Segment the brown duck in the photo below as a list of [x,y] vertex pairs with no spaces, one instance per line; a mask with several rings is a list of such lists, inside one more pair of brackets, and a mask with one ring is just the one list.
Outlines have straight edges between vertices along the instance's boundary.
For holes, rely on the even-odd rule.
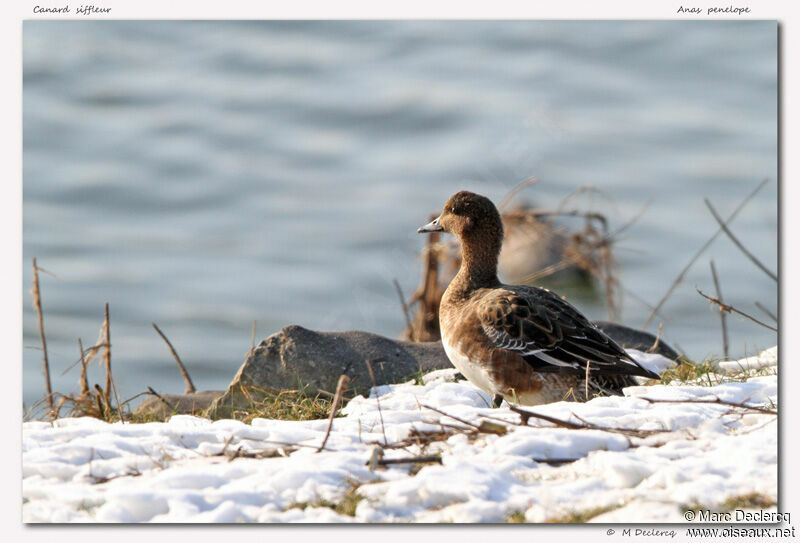
[[[439,317],[443,346],[451,362],[471,383],[494,396],[496,406],[503,400],[524,405],[533,405],[568,399],[585,399],[587,389],[590,396],[598,393],[619,394],[623,387],[636,384],[632,377],[637,375],[658,380],[658,375],[642,366],[570,304],[549,290],[537,287],[503,285],[497,277],[497,262],[503,240],[503,225],[499,212],[488,198],[463,190],[448,199],[439,218],[418,229],[419,233],[448,232],[461,240],[462,263],[459,271],[444,293],[440,306]],[[589,378],[588,388],[586,383],[587,367]]]

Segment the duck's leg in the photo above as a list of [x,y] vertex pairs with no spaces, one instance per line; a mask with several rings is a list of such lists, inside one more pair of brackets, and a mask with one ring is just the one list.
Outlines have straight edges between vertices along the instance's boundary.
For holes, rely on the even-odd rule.
[[501,394],[496,394],[493,400],[493,404],[495,408],[499,408],[503,402],[504,398]]

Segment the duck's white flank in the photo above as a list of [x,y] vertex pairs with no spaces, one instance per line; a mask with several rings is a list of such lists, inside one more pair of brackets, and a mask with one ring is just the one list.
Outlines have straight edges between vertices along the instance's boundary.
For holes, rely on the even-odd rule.
[[458,344],[452,345],[448,339],[446,334],[442,334],[442,343],[448,358],[453,364],[462,374],[466,378],[482,390],[493,395],[498,394],[500,391],[487,371],[486,367],[472,361],[461,351]]

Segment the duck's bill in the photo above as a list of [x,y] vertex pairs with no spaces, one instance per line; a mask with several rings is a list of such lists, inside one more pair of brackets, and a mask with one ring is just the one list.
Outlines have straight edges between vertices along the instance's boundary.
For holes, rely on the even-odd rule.
[[417,232],[420,233],[441,232],[444,230],[440,223],[440,218],[438,217],[422,227],[418,228]]

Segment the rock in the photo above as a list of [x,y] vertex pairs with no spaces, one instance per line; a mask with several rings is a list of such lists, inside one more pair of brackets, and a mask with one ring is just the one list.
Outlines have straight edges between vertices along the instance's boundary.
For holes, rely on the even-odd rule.
[[[439,369],[452,368],[440,342],[417,343],[392,339],[362,331],[330,332],[315,332],[293,324],[265,339],[249,354],[226,391],[213,401],[206,414],[213,418],[228,418],[235,409],[242,409],[264,397],[266,392],[284,389],[302,389],[313,392],[320,390],[331,392],[335,390],[339,376],[346,373],[351,379],[349,389],[366,392],[372,385],[365,361],[370,361],[378,385],[403,382],[417,375]],[[610,336],[625,347],[646,351],[656,342],[654,335],[616,324],[601,321],[595,323]],[[679,355],[662,341],[655,352],[673,359]],[[165,395],[166,400],[176,405],[181,395]]]
[[151,396],[144,400],[134,411],[134,415],[139,416],[153,416],[161,419],[165,419],[173,414],[194,414],[201,413],[208,409],[212,402],[224,394],[224,391],[203,391],[187,394],[162,394],[160,395],[163,400],[155,396]]
[[331,392],[335,390],[339,376],[345,374],[351,377],[350,390],[366,391],[373,385],[365,363],[369,359],[377,385],[401,382],[432,370],[451,367],[440,342],[418,343],[395,340],[363,331],[329,332],[315,332],[293,324],[262,341],[248,356],[224,394],[213,402],[206,414],[213,418],[223,418],[231,416],[233,410],[244,407],[265,396],[265,392],[283,389],[304,389],[312,392],[320,390]]

